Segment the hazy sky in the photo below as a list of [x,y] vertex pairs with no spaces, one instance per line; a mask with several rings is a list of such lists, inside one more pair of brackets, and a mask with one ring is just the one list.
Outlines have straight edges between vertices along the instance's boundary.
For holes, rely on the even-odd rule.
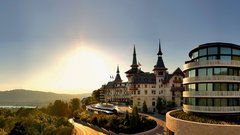
[[142,70],[146,72],[152,72],[153,67],[156,63],[157,58],[158,40],[161,39],[163,55],[166,67],[168,67],[170,74],[178,67],[182,68],[184,61],[188,60],[188,52],[193,48],[200,44],[218,41],[240,44],[240,0],[123,0],[73,0],[69,1],[63,0],[6,0],[0,2],[0,90],[7,90],[19,88],[57,92],[60,93],[85,93],[101,87],[101,85],[110,81],[109,75],[115,75],[117,64],[119,64],[122,80],[127,81],[125,73],[130,67],[132,61],[133,45],[136,44],[137,59],[142,65]]

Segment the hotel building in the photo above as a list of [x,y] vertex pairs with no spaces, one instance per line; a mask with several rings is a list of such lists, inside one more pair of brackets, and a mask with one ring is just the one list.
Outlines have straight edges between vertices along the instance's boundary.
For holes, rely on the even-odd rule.
[[167,101],[171,101],[175,102],[177,106],[182,106],[183,100],[182,93],[184,89],[182,82],[184,75],[180,68],[178,68],[171,74],[169,74],[163,60],[160,42],[159,43],[159,49],[157,54],[158,56],[156,65],[153,68],[153,73],[147,72],[142,71],[137,63],[136,50],[134,45],[132,64],[129,70],[125,72],[128,79],[128,82],[122,82],[119,74],[119,69],[117,69],[117,74],[114,81],[109,82],[100,89],[102,94],[100,95],[104,95],[104,102],[132,102],[133,106],[137,106],[140,111],[142,111],[143,102],[145,101],[149,112],[156,112],[157,98],[159,97]]
[[186,87],[186,91],[183,92],[183,96],[185,100],[185,102],[182,109],[186,112],[209,113],[215,113],[219,114],[224,113],[240,113],[240,58],[240,46],[232,44],[226,43],[220,43],[209,43],[201,45],[189,52],[189,56],[192,60],[186,62],[184,66],[184,71],[187,77],[183,79],[183,83]]

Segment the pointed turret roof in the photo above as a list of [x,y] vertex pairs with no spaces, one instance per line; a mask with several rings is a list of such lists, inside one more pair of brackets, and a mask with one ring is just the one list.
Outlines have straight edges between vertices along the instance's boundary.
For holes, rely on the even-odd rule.
[[117,72],[114,82],[122,82],[122,80],[119,73],[120,73],[119,70],[119,66],[117,66],[117,70],[116,74]]
[[133,68],[137,68],[138,66],[137,62],[136,53],[135,45],[134,45],[133,58],[132,64],[131,67]]
[[162,55],[161,47],[160,38],[159,41],[159,50],[157,54],[158,55]]
[[138,69],[139,65],[137,64],[137,60],[136,53],[135,44],[134,46],[133,55],[133,59],[131,67],[132,68],[124,73],[129,74],[135,74],[139,72],[143,73],[143,71],[139,70],[141,71],[137,71],[140,69]]
[[157,64],[154,66],[154,70],[160,69],[167,70],[167,69],[164,64],[162,57],[161,44],[159,39],[159,49],[157,54],[158,56]]

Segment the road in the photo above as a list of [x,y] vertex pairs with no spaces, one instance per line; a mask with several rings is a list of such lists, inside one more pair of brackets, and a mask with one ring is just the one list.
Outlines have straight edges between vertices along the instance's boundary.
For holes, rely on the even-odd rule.
[[100,132],[97,131],[91,128],[75,122],[74,123],[73,119],[69,119],[69,122],[73,124],[74,126],[75,133],[72,134],[75,135],[106,135],[104,133]]

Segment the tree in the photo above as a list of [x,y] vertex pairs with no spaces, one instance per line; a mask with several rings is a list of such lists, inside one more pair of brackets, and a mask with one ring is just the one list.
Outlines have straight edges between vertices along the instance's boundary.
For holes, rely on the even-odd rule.
[[140,121],[140,117],[138,112],[138,108],[135,106],[132,111],[132,113],[130,121],[130,127],[133,128],[137,128],[138,125]]
[[129,125],[130,118],[129,117],[129,113],[130,112],[126,111],[124,119],[124,125]]
[[145,114],[146,112],[147,114],[148,110],[145,100],[143,103],[142,109]]
[[158,111],[158,113],[162,113],[160,112],[164,110],[165,108],[166,110],[166,101],[163,99],[159,97],[157,99],[157,103],[156,108]]
[[70,109],[68,103],[65,102],[61,100],[57,100],[53,103],[55,104],[49,104],[48,109],[49,109],[49,113],[52,115],[65,117],[69,117],[70,115]]
[[99,90],[95,90],[92,92],[92,96],[94,100],[99,102],[100,100],[100,91]]
[[73,113],[79,109],[80,109],[80,99],[78,98],[74,98],[70,100],[71,110],[72,108],[72,113]]

